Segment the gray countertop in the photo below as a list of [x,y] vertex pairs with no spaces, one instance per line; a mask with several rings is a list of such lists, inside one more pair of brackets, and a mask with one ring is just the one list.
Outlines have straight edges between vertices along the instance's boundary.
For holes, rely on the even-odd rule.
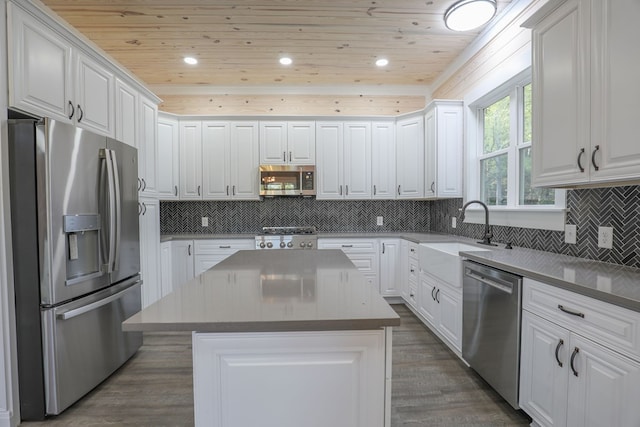
[[284,250],[262,251],[249,250],[238,252],[125,321],[122,329],[126,331],[187,331],[210,332],[260,332],[376,329],[382,327],[400,325],[400,318],[376,290],[369,286],[364,277],[340,250],[307,251],[297,250],[290,251]]
[[[640,269],[554,253],[516,247],[511,250],[503,249],[505,245],[501,244],[490,251],[462,252],[464,257],[474,261],[572,291],[640,312]],[[447,234],[406,232],[374,232],[354,233],[319,233],[318,238],[379,238],[384,237],[405,239],[416,243],[439,242],[452,242],[456,241],[473,244],[477,240]],[[207,238],[252,238],[255,234],[226,234],[224,235],[172,235],[167,237],[172,239]]]

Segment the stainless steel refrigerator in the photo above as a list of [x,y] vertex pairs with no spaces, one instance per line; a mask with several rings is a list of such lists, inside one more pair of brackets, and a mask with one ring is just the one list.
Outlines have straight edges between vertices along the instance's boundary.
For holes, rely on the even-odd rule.
[[141,333],[122,332],[121,322],[141,309],[141,298],[137,182],[137,150],[115,140],[63,123],[48,119],[36,120],[8,120],[13,254],[14,262],[20,407],[22,420],[38,420],[63,411],[109,376],[136,352],[142,342]]

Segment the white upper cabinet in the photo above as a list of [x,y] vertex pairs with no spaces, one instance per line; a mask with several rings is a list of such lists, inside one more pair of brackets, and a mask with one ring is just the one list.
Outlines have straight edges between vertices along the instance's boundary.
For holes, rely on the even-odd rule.
[[424,198],[424,121],[422,116],[417,116],[400,120],[396,123],[397,137],[397,158],[396,162],[397,166],[397,171],[396,192],[397,198]]
[[434,101],[427,108],[424,125],[425,139],[425,181],[424,190],[426,198],[462,197],[463,170],[462,166],[463,158],[463,101]]
[[231,200],[259,200],[259,180],[258,176],[259,160],[258,123],[251,121],[180,121],[180,199]]
[[396,194],[396,143],[395,126],[394,122],[372,122],[372,129],[372,197],[375,199],[394,199]]
[[179,184],[179,123],[177,119],[167,116],[159,116],[158,121],[157,149],[158,155],[157,172],[157,194],[160,199],[165,200],[173,200],[178,199],[179,193],[178,182]]
[[76,123],[80,126],[98,133],[110,136],[115,135],[115,78],[112,72],[80,52],[75,54],[76,66],[75,117]]
[[317,184],[318,188],[316,198],[321,199],[371,199],[371,124],[367,122],[319,122],[316,127],[317,141],[316,151],[317,175]]
[[203,161],[202,148],[202,123],[199,121],[180,121],[179,144],[180,170],[179,191],[180,199],[186,200],[193,199],[202,199],[202,165]]
[[640,70],[640,53],[635,42],[640,36],[640,28],[636,24],[640,14],[640,4],[633,0],[591,2],[590,0],[569,0],[544,7],[524,24],[532,28],[533,62],[533,185],[563,187],[561,186],[621,184],[640,181],[640,145],[636,140],[635,120],[640,114],[640,88],[636,83]]
[[158,113],[157,104],[144,96],[140,95],[138,105],[139,117],[138,138],[137,142],[139,165],[139,178],[141,182],[141,193],[145,195],[155,195],[157,190],[157,177],[156,173],[158,154],[157,147]]
[[249,121],[245,122],[231,122],[230,134],[231,198],[238,200],[257,200],[260,198],[259,193],[259,146],[258,123]]
[[137,139],[138,117],[138,94],[133,88],[120,79],[116,79],[115,85],[116,91],[115,101],[116,103],[115,138],[120,141],[136,148]]
[[114,136],[115,128],[115,83],[114,74],[104,66],[100,65],[53,28],[9,1],[8,5],[9,77],[9,106],[26,112],[51,117],[68,123],[72,123],[107,136]]
[[292,164],[311,165],[315,164],[315,122],[294,122],[272,121],[262,121],[260,124],[260,164],[281,165]]

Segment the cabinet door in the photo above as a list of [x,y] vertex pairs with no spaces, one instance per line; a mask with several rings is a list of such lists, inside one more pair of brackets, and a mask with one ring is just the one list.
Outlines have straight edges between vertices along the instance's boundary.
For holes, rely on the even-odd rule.
[[259,200],[259,149],[258,126],[258,122],[235,122],[231,124],[231,181],[232,189],[231,194],[233,199],[248,200]]
[[173,290],[177,289],[194,277],[194,250],[193,241],[189,240],[174,240],[172,243],[172,278]]
[[287,122],[260,122],[260,164],[284,165],[288,163],[287,132]]
[[371,127],[370,123],[346,123],[344,126],[344,172],[345,198],[350,199],[367,199],[371,198]]
[[160,241],[159,201],[154,199],[146,199],[142,198],[140,202],[139,228],[140,232],[141,272],[141,276],[143,281],[142,290],[142,304],[143,308],[148,306],[158,300],[162,296],[161,283],[161,278],[159,277]]
[[428,109],[425,115],[424,129],[425,135],[425,163],[424,167],[425,181],[424,189],[426,198],[436,198],[436,189],[437,171],[438,171],[436,142],[437,134],[436,107]]
[[158,197],[162,200],[173,200],[178,199],[179,191],[178,185],[179,179],[179,125],[178,121],[170,118],[163,117],[158,119],[158,141],[157,188]]
[[162,242],[160,246],[160,260],[161,268],[160,266],[161,280],[161,296],[163,297],[167,295],[172,292],[173,288],[172,267],[172,244],[171,240],[166,242]]
[[343,123],[316,123],[316,168],[317,178],[316,182],[318,187],[316,199],[339,199],[343,198],[343,164],[344,160],[343,153]]
[[374,122],[372,125],[372,173],[371,171],[373,189],[372,190],[372,197],[375,199],[395,199],[396,195],[396,158],[395,125],[391,122]]
[[[79,126],[103,135],[114,136],[115,132],[114,118],[115,114],[115,102],[114,98],[115,90],[115,79],[113,74],[104,67],[79,51],[76,55],[76,74],[75,78],[76,84],[76,121]],[[156,126],[155,116],[153,125]]]
[[308,121],[306,122],[289,122],[287,131],[288,149],[287,158],[290,164],[309,165],[315,165],[316,143],[316,139],[315,122]]
[[637,403],[640,395],[640,364],[578,335],[572,334],[570,350],[572,355],[576,353],[573,363],[570,362],[571,373],[569,377],[569,403],[567,425],[572,426],[590,427],[603,426],[619,427],[640,425],[640,408]]
[[139,105],[140,121],[138,141],[138,152],[140,177],[142,181],[142,193],[146,195],[155,195],[157,188],[156,174],[157,158],[157,106],[155,103],[143,96],[139,96]]
[[588,31],[590,27],[589,2],[584,0],[568,0],[540,23],[532,32],[533,66],[532,89],[533,136],[532,149],[532,180],[534,186],[545,186],[583,183],[589,181],[590,145],[590,67]]
[[591,168],[591,181],[627,180],[640,178],[640,144],[637,140],[637,121],[640,116],[640,86],[636,83],[640,72],[640,46],[630,40],[640,40],[640,27],[636,24],[640,13],[640,3],[634,0],[603,0],[590,3],[594,9],[591,11],[593,26],[591,30],[592,39],[592,83],[591,87],[592,129],[591,150],[596,152],[594,159],[599,169]]
[[116,79],[115,85],[116,91],[116,106],[115,129],[115,138],[120,141],[134,147],[137,147],[138,109],[138,96],[136,91],[120,79]]
[[398,198],[424,198],[424,139],[423,120],[421,116],[416,118],[406,119],[397,122],[397,182],[396,194]]
[[380,263],[380,293],[384,296],[399,296],[401,293],[401,284],[399,263],[400,253],[399,239],[380,239],[381,252]]
[[442,198],[447,197],[462,197],[463,125],[463,112],[462,101],[436,101],[430,107],[425,116],[425,196]]
[[567,396],[570,365],[570,335],[569,331],[523,309],[522,316],[520,381],[519,398],[519,404],[539,425],[558,426],[565,426],[567,419]]
[[72,53],[71,44],[61,36],[11,2],[7,2],[8,19],[9,51],[8,65],[9,105],[23,111],[51,117],[70,123],[76,107],[73,103],[72,62]]
[[228,199],[231,195],[230,170],[232,166],[231,162],[230,147],[230,127],[229,122],[217,121],[207,121],[202,123],[202,171],[203,199]]
[[[408,271],[409,267],[408,246],[408,242],[405,240],[400,240],[400,249],[398,265],[399,271],[400,293],[402,297],[405,301],[408,301],[408,278],[409,276]],[[382,275],[382,267],[381,269],[381,277]]]
[[435,327],[437,327],[438,321],[438,307],[435,296],[437,289],[437,284],[435,280],[427,274],[421,273],[419,277],[418,302],[418,311],[425,319]]
[[460,291],[449,287],[443,284],[439,284],[439,286],[435,293],[436,302],[438,305],[438,322],[437,327],[441,334],[459,351],[461,351],[462,337],[462,295]]
[[180,171],[179,190],[180,199],[202,199],[202,168],[203,164],[202,143],[202,123],[198,121],[186,121],[180,123],[179,151]]

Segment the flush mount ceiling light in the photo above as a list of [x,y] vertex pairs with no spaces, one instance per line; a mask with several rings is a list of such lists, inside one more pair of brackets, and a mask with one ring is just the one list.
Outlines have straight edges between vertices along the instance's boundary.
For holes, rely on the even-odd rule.
[[445,25],[450,29],[454,31],[468,31],[474,29],[483,25],[490,21],[494,16],[496,12],[496,4],[495,0],[461,0],[451,6],[446,12],[444,16]]
[[198,60],[196,58],[192,57],[184,57],[184,59],[183,59],[186,64],[192,65],[196,65],[198,62]]
[[291,65],[292,63],[292,59],[288,57],[283,57],[279,59],[280,64],[285,65]]
[[387,65],[388,65],[389,61],[386,59],[382,58],[377,60],[376,59],[375,65],[379,67],[383,67]]

